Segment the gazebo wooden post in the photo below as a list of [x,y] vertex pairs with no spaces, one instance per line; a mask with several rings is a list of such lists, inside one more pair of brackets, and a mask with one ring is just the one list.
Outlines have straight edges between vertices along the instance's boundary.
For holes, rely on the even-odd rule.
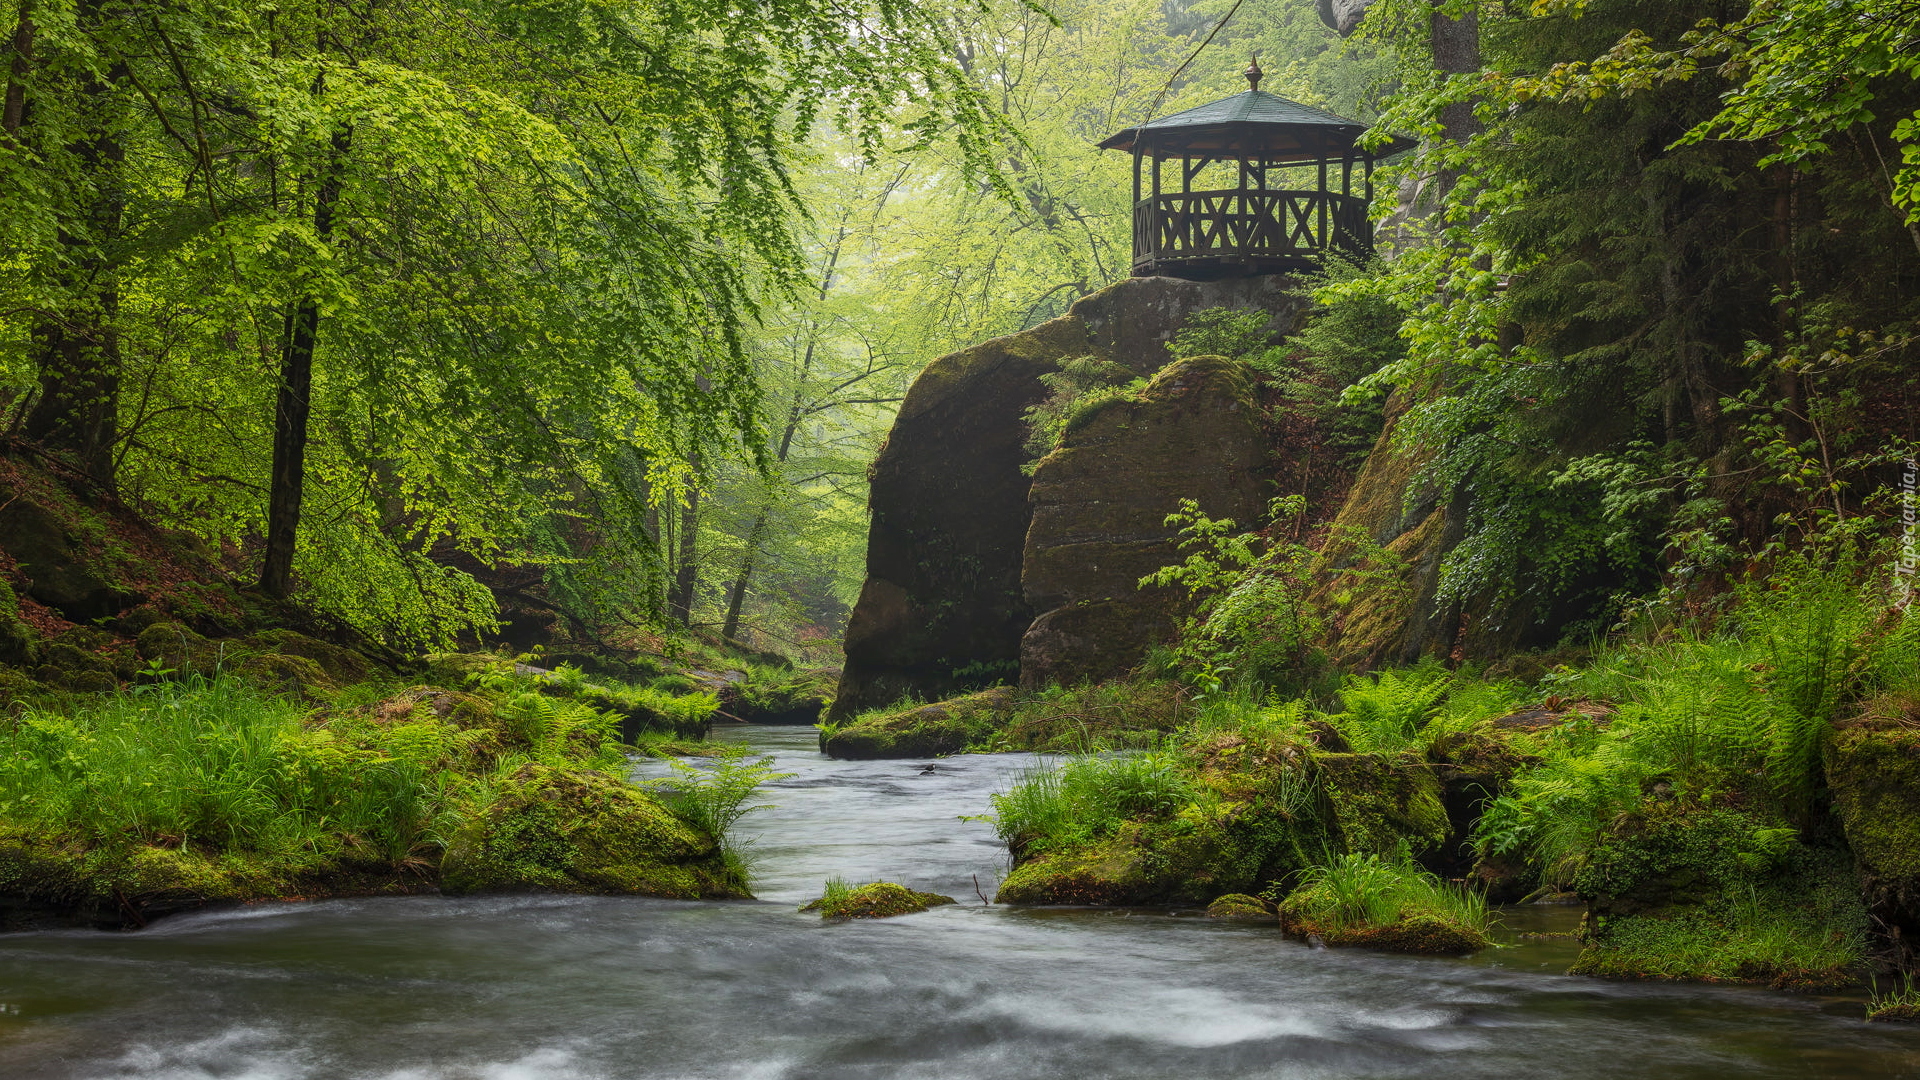
[[[1366,126],[1259,90],[1258,61],[1247,70],[1247,92],[1121,131],[1100,143],[1101,147],[1133,153],[1134,274],[1165,274],[1199,280],[1230,276],[1289,272],[1322,266],[1333,251],[1363,259],[1371,250],[1371,223],[1354,181],[1359,178],[1370,201],[1375,154],[1357,146]],[[1236,162],[1234,180],[1222,176],[1201,191],[1195,181],[1214,162]],[[1168,191],[1161,170],[1166,159],[1178,159],[1180,187]],[[1385,152],[1395,153],[1414,145],[1406,139],[1393,139]],[[1303,187],[1307,168],[1313,166],[1314,190],[1293,190],[1289,185]],[[1339,164],[1339,191],[1333,189],[1331,169]],[[1274,168],[1287,175],[1270,184]]]

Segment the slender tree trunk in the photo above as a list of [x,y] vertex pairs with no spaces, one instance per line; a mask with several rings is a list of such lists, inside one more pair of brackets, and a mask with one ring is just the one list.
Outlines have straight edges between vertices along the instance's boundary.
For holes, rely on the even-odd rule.
[[[67,147],[75,163],[81,209],[61,223],[57,241],[69,252],[58,282],[65,297],[60,309],[46,314],[36,328],[39,396],[24,425],[25,435],[46,449],[65,456],[96,482],[112,488],[121,364],[118,323],[117,259],[112,249],[122,228],[124,201],[120,175],[124,152],[112,125],[113,90],[128,77],[124,63],[114,63],[103,78],[87,76],[79,91],[85,133]],[[14,35],[16,51],[3,108],[8,137],[16,138],[27,109],[23,80],[34,33],[24,4]],[[98,3],[87,3],[76,14],[83,34],[99,30],[101,19]]]
[[[288,315],[283,342],[276,410],[265,550],[259,588],[269,596],[284,597],[291,591],[292,568],[302,513],[305,454],[308,443],[313,363],[321,314],[317,299],[310,295],[300,299]],[[334,223],[334,208],[340,193],[341,171],[351,146],[351,129],[342,129],[332,138],[332,152],[316,195],[313,223],[316,239],[323,244],[330,238]]]
[[697,540],[699,505],[699,493],[697,489],[689,489],[680,515],[676,575],[669,603],[670,616],[685,626],[691,626],[691,612],[698,581],[697,552]]
[[32,0],[21,0],[12,39],[13,54],[4,98],[0,100],[0,130],[10,139],[14,137],[25,121],[26,108],[25,83],[34,59],[35,28],[32,19]]
[[745,594],[755,569],[757,550],[769,521],[769,514],[764,509],[757,517],[749,532],[740,570],[729,589],[728,605],[722,631],[722,640],[731,641],[737,637]]

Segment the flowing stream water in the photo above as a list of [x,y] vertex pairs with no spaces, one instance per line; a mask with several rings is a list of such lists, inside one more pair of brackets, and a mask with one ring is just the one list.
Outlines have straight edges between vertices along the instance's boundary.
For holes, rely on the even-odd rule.
[[[1920,1078],[1920,1030],[1860,1022],[1861,999],[1715,987],[1612,983],[1561,976],[1574,951],[1565,940],[1520,939],[1521,933],[1570,929],[1568,908],[1507,911],[1505,936],[1520,942],[1465,961],[1313,949],[1284,940],[1273,926],[1217,923],[1194,912],[1019,909],[983,905],[1006,865],[988,824],[964,821],[1033,759],[1022,754],[944,759],[926,776],[921,762],[834,762],[817,754],[812,729],[744,728],[724,733],[775,755],[786,778],[764,792],[778,808],[753,814],[759,902],[702,903],[579,897],[411,898],[261,905],[175,917],[135,933],[55,932],[0,937],[0,1078],[500,1078],[713,1078],[717,1080],[1021,1080],[1305,1078]],[[834,924],[795,911],[834,874],[855,882],[882,879],[949,894],[965,902],[907,918]]]

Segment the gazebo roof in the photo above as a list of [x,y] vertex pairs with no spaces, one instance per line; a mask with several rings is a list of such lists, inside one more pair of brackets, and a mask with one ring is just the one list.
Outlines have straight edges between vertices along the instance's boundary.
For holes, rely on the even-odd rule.
[[1353,155],[1378,159],[1414,147],[1414,142],[1397,137],[1387,146],[1371,152],[1356,150],[1355,143],[1369,129],[1364,124],[1254,88],[1239,94],[1118,132],[1098,145],[1103,149],[1136,150],[1150,157],[1189,156],[1243,157],[1287,161],[1309,161]]

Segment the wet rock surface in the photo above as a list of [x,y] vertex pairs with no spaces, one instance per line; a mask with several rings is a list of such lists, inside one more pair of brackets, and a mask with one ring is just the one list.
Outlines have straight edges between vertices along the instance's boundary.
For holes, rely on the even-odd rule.
[[830,718],[843,718],[905,698],[936,699],[1013,676],[1020,662],[1022,639],[1035,613],[1022,588],[1022,557],[1031,521],[1023,413],[1047,394],[1039,378],[1070,357],[1095,356],[1149,375],[1170,361],[1165,345],[1193,311],[1211,307],[1264,308],[1274,312],[1276,332],[1290,332],[1301,306],[1288,278],[1265,277],[1206,283],[1164,278],[1130,278],[1077,302],[1068,314],[1027,331],[983,343],[932,362],[916,380],[871,471],[871,513],[866,582],[850,618],[845,641],[847,661]]
[[1194,499],[1205,513],[1250,527],[1262,516],[1267,498],[1264,436],[1251,368],[1219,357],[1199,357],[1168,365],[1136,399],[1114,401],[1075,421],[1058,448],[1039,463],[1031,489],[1032,522],[1026,538],[1021,581],[1025,602],[1039,613],[1021,640],[1021,684],[1028,688],[1112,677],[1136,665],[1153,645],[1169,640],[1192,607],[1183,589],[1139,589],[1140,578],[1180,559],[1175,528],[1165,520],[1186,499]]

